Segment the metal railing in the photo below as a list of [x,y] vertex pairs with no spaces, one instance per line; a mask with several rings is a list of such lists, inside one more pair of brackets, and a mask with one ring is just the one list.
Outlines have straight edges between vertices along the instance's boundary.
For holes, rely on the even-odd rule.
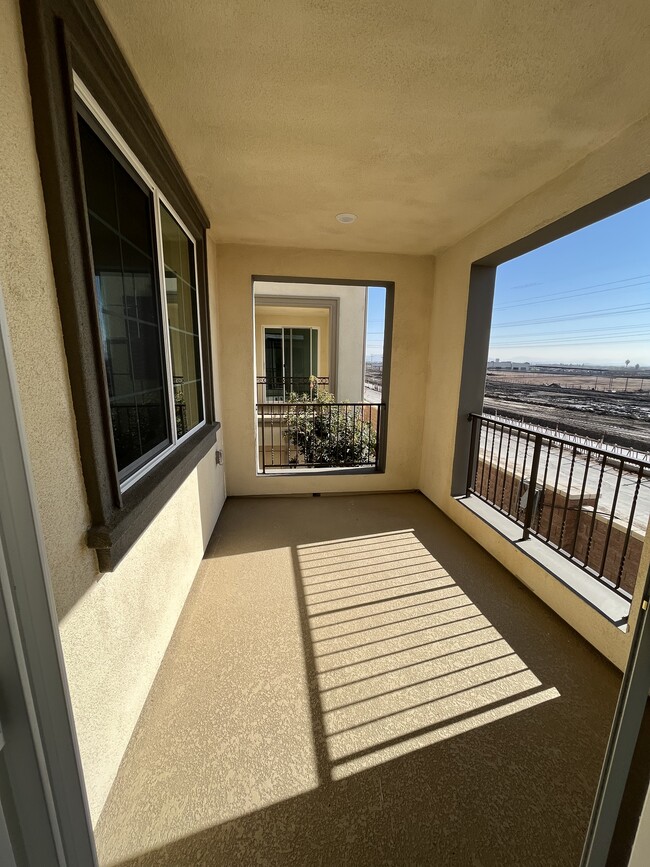
[[256,400],[257,404],[274,402],[282,403],[287,401],[290,394],[305,395],[313,400],[319,392],[329,391],[330,377],[281,377],[268,375],[270,376],[256,376]]
[[595,447],[570,441],[550,433],[523,427],[483,415],[471,414],[471,440],[466,493],[479,497],[522,527],[522,541],[534,536],[554,549],[599,581],[628,599],[633,590],[650,509],[650,463]]
[[385,404],[296,402],[292,403],[261,403],[257,405],[259,458],[259,470],[265,474],[268,470],[322,468],[377,468],[380,454],[380,441]]
[[646,463],[650,463],[650,452],[637,446],[622,445],[618,443],[606,443],[603,435],[598,439],[582,434],[560,429],[559,423],[554,429],[549,426],[529,421],[522,417],[513,416],[509,417],[499,413],[490,411],[489,415],[490,419],[508,424],[514,424],[522,428],[545,434],[552,433],[560,439],[567,440],[577,445],[600,449],[625,458],[630,457]]

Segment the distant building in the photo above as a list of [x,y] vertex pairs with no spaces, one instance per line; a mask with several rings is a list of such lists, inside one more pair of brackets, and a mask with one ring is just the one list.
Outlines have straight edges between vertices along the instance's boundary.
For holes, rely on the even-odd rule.
[[509,361],[500,361],[500,359],[496,359],[493,361],[488,361],[487,366],[488,370],[503,370],[524,371],[528,371],[531,366],[529,362],[518,363]]

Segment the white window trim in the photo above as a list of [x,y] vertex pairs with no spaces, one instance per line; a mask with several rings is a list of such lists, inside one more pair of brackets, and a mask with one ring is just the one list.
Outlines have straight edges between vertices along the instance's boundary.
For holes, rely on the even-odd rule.
[[[160,297],[163,339],[168,396],[168,421],[170,425],[171,443],[127,478],[120,482],[120,491],[125,492],[189,438],[206,425],[206,408],[202,334],[199,304],[197,246],[193,235],[115,127],[74,70],[73,83],[76,95],[140,178],[151,191],[153,199],[155,234],[154,240],[158,263],[158,277]],[[166,208],[193,245],[194,255],[194,276],[197,295],[197,324],[199,343],[199,357],[201,380],[201,392],[203,419],[195,426],[181,437],[177,437],[169,321],[167,304],[160,205]]]
[[[312,342],[313,338],[311,332],[316,331],[318,335],[318,353],[320,353],[321,343],[321,326],[317,325],[313,326],[271,326],[261,325],[262,335],[263,371],[264,378],[267,378],[266,361],[266,354],[265,350],[266,344],[266,334],[267,330],[280,329],[282,332],[282,347],[283,369],[285,366],[284,332],[295,328],[300,329],[309,328],[310,332],[310,348],[309,352],[310,364],[310,371],[312,368]],[[262,402],[266,402],[266,396],[267,386],[265,382],[264,389],[265,400]],[[317,355],[317,370],[319,369],[320,361],[319,355]],[[286,384],[283,388],[286,397]],[[309,375],[318,377],[318,373],[314,374]]]

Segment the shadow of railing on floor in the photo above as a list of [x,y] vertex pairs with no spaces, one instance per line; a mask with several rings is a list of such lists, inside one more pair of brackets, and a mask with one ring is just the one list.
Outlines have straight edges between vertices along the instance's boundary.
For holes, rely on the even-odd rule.
[[[253,625],[209,671],[244,669],[244,680],[232,679],[239,689],[268,696],[270,704],[259,703],[273,724],[251,712],[239,739],[231,740],[234,757],[222,764],[211,753],[199,755],[190,790],[171,791],[163,802],[151,797],[147,779],[148,820],[168,835],[185,815],[189,817],[174,839],[149,842],[148,851],[110,862],[125,867],[214,863],[323,864],[429,863],[433,853],[450,863],[471,863],[475,851],[495,851],[517,864],[530,864],[538,854],[545,863],[574,864],[579,854],[606,735],[614,685],[605,664],[522,586],[486,556],[476,557],[477,545],[428,506],[419,525],[403,506],[387,518],[374,510],[364,525],[338,507],[333,527],[326,498],[310,502],[310,520],[304,522],[305,500],[292,501],[290,512],[278,515],[262,501],[231,505],[233,521],[257,515],[254,531],[222,540],[209,556],[228,558],[268,550],[277,551],[277,563],[292,564],[278,584],[264,570],[269,563],[255,556],[248,561],[246,581],[231,580],[228,593],[252,596],[245,610]],[[282,661],[297,652],[299,671],[269,679],[266,669],[251,679],[248,661],[280,647]],[[202,824],[196,807],[222,798],[226,809]],[[225,700],[207,722],[223,736],[223,722],[233,712]],[[269,777],[257,775],[251,798],[249,768],[260,752],[271,757],[262,763]],[[272,621],[281,632],[271,639],[265,611],[276,604],[278,590],[283,598]],[[304,737],[293,752],[285,749],[297,728]],[[342,538],[351,524],[370,535]],[[189,742],[190,767],[196,741],[184,735],[178,741]],[[226,616],[221,593],[216,618]],[[286,713],[285,693],[297,694]],[[207,692],[215,688],[210,676],[201,686]],[[234,705],[247,706],[235,692]]]
[[294,569],[303,637],[319,778],[322,782],[341,778],[558,697],[557,688],[544,685],[410,529],[393,532],[295,546]]

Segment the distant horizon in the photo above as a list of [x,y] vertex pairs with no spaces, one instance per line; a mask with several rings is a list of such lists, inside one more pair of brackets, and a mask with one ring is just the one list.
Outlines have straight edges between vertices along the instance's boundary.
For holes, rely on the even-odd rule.
[[[630,365],[626,367],[624,361],[622,364],[612,363],[577,362],[543,359],[533,359],[528,356],[499,357],[488,358],[488,364],[497,363],[529,364],[532,366],[547,366],[570,367],[593,368],[603,368],[631,372],[635,372],[637,362],[633,363],[630,360]],[[646,365],[639,364],[639,370],[650,372],[650,364]]]

